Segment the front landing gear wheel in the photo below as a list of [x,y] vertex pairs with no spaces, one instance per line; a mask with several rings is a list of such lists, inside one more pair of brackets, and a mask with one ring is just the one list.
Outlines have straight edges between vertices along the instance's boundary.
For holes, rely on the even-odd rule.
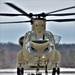
[[56,73],[56,68],[53,68],[52,75],[55,75]]
[[48,72],[46,69],[45,71],[46,75]]
[[21,75],[25,74],[24,73],[24,68],[21,68]]
[[60,73],[60,68],[57,68],[57,75],[61,74]]
[[17,75],[21,75],[20,72],[20,68],[17,68]]
[[36,75],[39,70],[40,65],[38,64],[37,66],[36,73]]
[[50,60],[46,60],[45,63],[45,74],[47,75],[48,73],[47,69],[49,61]]
[[24,68],[17,68],[17,75],[23,75],[24,73]]
[[47,74],[48,73],[47,68],[47,64],[45,67],[45,73]]

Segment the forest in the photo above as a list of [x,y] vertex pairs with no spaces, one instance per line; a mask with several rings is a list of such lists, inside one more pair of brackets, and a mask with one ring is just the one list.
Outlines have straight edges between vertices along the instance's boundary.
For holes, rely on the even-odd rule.
[[[22,47],[20,45],[9,42],[7,43],[0,43],[0,69],[2,69],[13,68],[11,69],[18,67],[16,66],[17,64],[16,61],[17,63],[16,58],[17,54],[19,50],[21,50]],[[75,44],[59,44],[57,45],[56,43],[56,49],[60,52],[61,56],[61,58],[60,67],[69,68],[75,68]]]

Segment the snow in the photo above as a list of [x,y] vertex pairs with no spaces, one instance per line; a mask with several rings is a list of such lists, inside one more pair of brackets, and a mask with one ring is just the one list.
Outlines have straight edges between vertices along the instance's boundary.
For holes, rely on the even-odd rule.
[[75,72],[75,68],[60,68],[61,71],[68,71]]
[[[75,74],[75,68],[60,68],[60,71],[63,72],[74,72]],[[0,69],[0,72],[6,72],[4,73],[9,72],[10,73],[17,72],[17,69]],[[25,72],[33,72],[31,71],[35,72],[35,70],[25,70]],[[44,70],[39,70],[42,72],[44,72]],[[49,72],[52,72],[52,70],[49,70]]]

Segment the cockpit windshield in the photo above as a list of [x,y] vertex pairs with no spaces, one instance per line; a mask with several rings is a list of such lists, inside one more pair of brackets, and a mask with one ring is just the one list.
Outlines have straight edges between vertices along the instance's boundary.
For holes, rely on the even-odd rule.
[[33,33],[30,34],[29,38],[30,42],[32,40],[51,40],[51,38],[49,34],[45,32],[43,35],[39,34],[37,36],[37,34],[33,32]]
[[50,43],[49,47],[44,50],[43,53],[46,54],[50,52],[53,48],[54,44],[52,43],[53,39],[54,36],[55,45],[56,44],[58,44],[61,38],[60,36],[54,35],[53,34],[53,38],[47,30],[44,34],[38,34],[38,35],[34,32],[30,31],[26,37],[25,41],[26,39],[26,48],[30,53],[35,54],[37,53],[37,49],[36,51],[35,48],[30,45],[29,41],[35,42],[40,43],[38,42],[43,43],[49,41],[50,41]]

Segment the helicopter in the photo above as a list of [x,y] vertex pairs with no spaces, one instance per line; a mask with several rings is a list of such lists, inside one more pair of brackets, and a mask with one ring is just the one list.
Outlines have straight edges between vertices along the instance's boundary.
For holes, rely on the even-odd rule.
[[[39,74],[38,74],[40,70],[41,68],[41,70],[45,70],[45,74],[47,75],[48,74],[48,70],[52,70],[52,75],[55,75],[57,72],[57,75],[61,74],[60,73],[60,70],[59,65],[61,58],[61,56],[58,50],[56,49],[55,44],[58,44],[61,38],[60,36],[56,36],[51,33],[51,32],[46,30],[46,24],[47,20],[49,22],[49,21],[58,22],[68,22],[75,21],[74,17],[73,19],[52,19],[48,20],[45,18],[48,16],[68,16],[75,15],[75,13],[69,13],[53,14],[60,11],[62,11],[67,10],[75,8],[75,6],[65,8],[61,9],[46,13],[43,12],[38,14],[28,13],[24,11],[20,8],[12,3],[6,3],[8,2],[4,3],[16,10],[22,14],[15,14],[11,13],[13,14],[7,13],[0,13],[0,16],[25,16],[29,18],[31,20],[23,21],[7,22],[0,22],[0,24],[4,24],[19,23],[30,22],[32,26],[32,30],[27,32],[25,35],[19,38],[19,43],[22,47],[22,48],[17,54],[17,75],[24,75],[24,70],[36,70],[36,75],[41,75]],[[56,39],[57,37],[58,39],[58,40]]]

